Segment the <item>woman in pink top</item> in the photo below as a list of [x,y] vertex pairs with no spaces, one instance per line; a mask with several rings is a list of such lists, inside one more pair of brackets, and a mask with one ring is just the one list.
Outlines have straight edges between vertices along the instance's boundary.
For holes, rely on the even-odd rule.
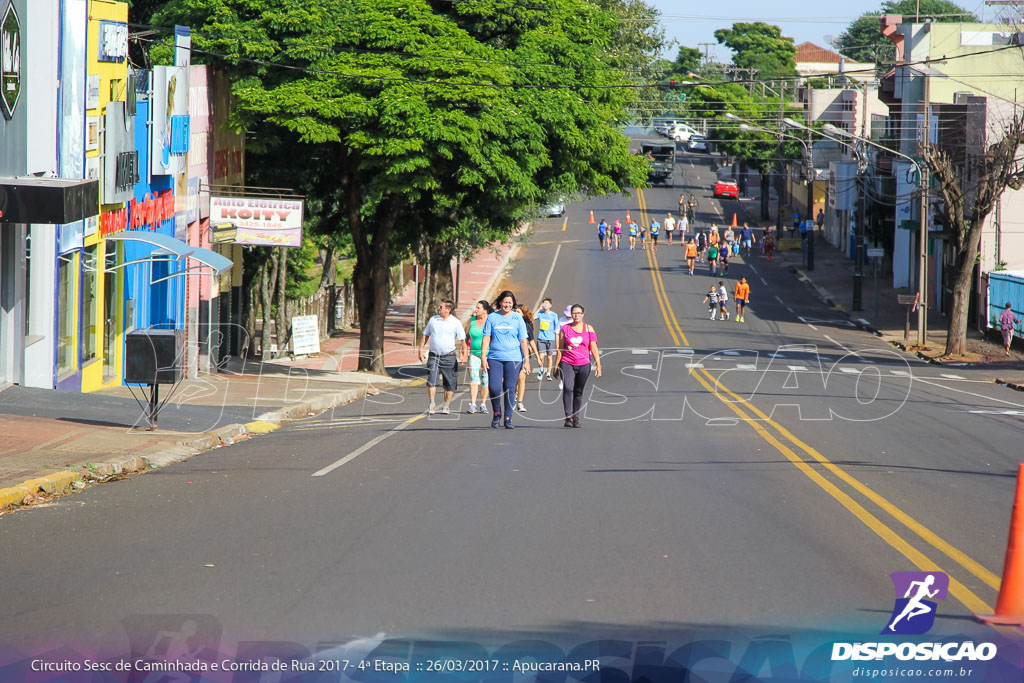
[[622,230],[622,226],[620,220],[616,219],[613,226],[614,246],[615,250],[619,250],[620,241]]
[[583,405],[583,393],[590,374],[592,358],[595,365],[595,376],[599,378],[602,372],[596,332],[592,326],[584,322],[584,306],[574,303],[571,308],[572,323],[561,327],[559,338],[558,352],[555,363],[563,383],[563,406],[566,417],[564,427],[581,427],[579,418]]
[[1017,317],[1013,312],[1011,303],[1007,302],[1004,310],[1000,316],[999,321],[1006,355],[1010,356],[1010,348],[1012,341],[1014,329],[1014,325],[1017,321]]

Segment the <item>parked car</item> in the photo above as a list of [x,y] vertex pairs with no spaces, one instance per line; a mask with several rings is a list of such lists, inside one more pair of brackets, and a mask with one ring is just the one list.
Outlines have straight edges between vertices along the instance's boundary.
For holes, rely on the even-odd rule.
[[688,139],[687,147],[689,151],[697,151],[704,152],[708,151],[708,147],[705,136],[698,134],[694,134]]
[[738,185],[736,180],[731,178],[719,178],[715,184],[713,190],[713,197],[730,197],[734,199],[738,199],[739,191]]
[[678,123],[668,129],[667,136],[672,139],[679,142],[687,142],[694,136],[698,136],[700,135],[698,131],[692,127],[684,123]]
[[555,201],[541,208],[541,214],[549,217],[554,216],[562,217],[565,212],[565,206],[563,201]]

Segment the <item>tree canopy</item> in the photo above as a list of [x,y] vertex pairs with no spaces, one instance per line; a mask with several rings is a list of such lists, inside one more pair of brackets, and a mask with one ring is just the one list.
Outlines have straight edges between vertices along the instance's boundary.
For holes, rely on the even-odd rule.
[[676,58],[672,64],[673,73],[684,75],[688,73],[697,73],[700,69],[703,55],[699,49],[680,45]]
[[865,63],[892,62],[895,58],[895,48],[892,42],[882,36],[880,28],[880,14],[902,14],[907,21],[914,21],[916,16],[920,16],[920,21],[947,22],[975,22],[980,21],[977,16],[948,0],[885,0],[877,13],[865,14],[854,20],[836,40],[834,46],[840,53],[854,61]]
[[736,23],[729,29],[717,29],[713,35],[720,44],[724,44],[733,51],[733,64],[744,69],[757,69],[757,78],[770,78],[796,76],[795,63],[796,52],[792,37],[782,36],[780,27],[762,22]]

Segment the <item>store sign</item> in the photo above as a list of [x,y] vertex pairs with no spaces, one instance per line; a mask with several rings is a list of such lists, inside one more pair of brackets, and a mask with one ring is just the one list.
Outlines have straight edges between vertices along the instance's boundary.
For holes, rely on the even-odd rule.
[[19,100],[21,89],[21,53],[20,22],[13,3],[9,4],[0,24],[0,108],[7,119],[11,119]]
[[189,150],[189,142],[190,140],[189,127],[190,118],[188,114],[184,115],[172,116],[171,122],[170,154],[187,154]]
[[238,244],[289,247],[301,247],[304,204],[302,199],[275,199],[271,198],[210,196],[210,223],[214,230],[214,241],[222,243],[231,242]]
[[122,102],[109,102],[106,107],[104,124],[105,138],[103,164],[102,203],[108,204],[131,201],[134,185],[140,180],[139,157],[138,152],[135,148],[135,118],[126,114],[126,104]]
[[188,130],[188,68],[159,66],[153,69],[152,95],[150,108],[151,116],[151,172],[155,175],[178,175],[187,173]]
[[137,230],[142,229],[157,230],[163,222],[174,218],[174,194],[170,189],[153,196],[146,194],[142,201],[132,199],[129,205],[116,211],[104,212],[100,219],[100,233],[105,236],[127,230]]
[[101,20],[99,24],[98,49],[98,60],[109,62],[122,62],[128,57],[128,27],[126,23],[106,20]]

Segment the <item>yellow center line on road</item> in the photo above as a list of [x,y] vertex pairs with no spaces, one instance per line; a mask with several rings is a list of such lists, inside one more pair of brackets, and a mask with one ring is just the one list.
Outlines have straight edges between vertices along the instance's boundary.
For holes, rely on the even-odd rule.
[[562,231],[566,231],[567,227],[568,219],[568,215],[566,215],[563,221],[563,225],[561,229]]
[[[999,579],[979,563],[941,538],[884,498],[850,475],[766,415],[755,406],[730,390],[706,369],[694,369],[690,372],[706,390],[717,397],[760,436],[788,459],[805,475],[843,506],[872,531],[923,571],[940,570],[950,576],[949,592],[974,613],[990,613],[992,608],[982,599],[912,545],[863,506],[813,468],[811,464],[778,439],[763,425],[770,425],[785,439],[823,465],[827,470],[870,500],[990,587],[999,590]],[[646,255],[650,267],[655,294],[667,328],[675,344],[690,346],[674,313],[663,282],[655,253],[648,249]],[[638,190],[641,213],[646,223],[646,201],[642,190]],[[734,400],[728,400],[717,389],[721,389]],[[759,417],[760,421],[743,409],[748,409]]]

